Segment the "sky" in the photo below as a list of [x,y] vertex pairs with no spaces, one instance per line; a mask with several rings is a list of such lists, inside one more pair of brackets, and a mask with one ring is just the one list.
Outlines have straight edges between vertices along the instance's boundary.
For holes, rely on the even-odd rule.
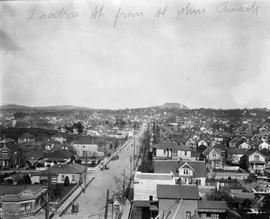
[[[179,102],[191,108],[239,108],[270,107],[269,83],[270,79],[270,64],[269,60],[270,50],[270,4],[265,1],[233,1],[211,0],[203,1],[193,0],[189,1],[179,0],[106,0],[75,0],[25,1],[0,1],[0,60],[1,104],[14,104],[34,106],[67,105],[84,106],[94,108],[128,108],[160,105],[167,102]],[[103,7],[100,18],[94,11]],[[166,8],[164,16],[156,16],[158,11],[162,11]]]

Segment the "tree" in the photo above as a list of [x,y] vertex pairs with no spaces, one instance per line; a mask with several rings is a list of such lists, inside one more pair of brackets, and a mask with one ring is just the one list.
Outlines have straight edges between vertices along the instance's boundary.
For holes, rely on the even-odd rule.
[[31,184],[31,177],[30,179],[29,175],[25,175],[24,178],[24,184]]
[[113,195],[113,199],[116,199],[120,204],[124,205],[128,195],[128,186],[129,178],[127,176],[123,175],[123,178],[117,177],[116,176],[114,177],[115,189],[112,193]]
[[243,155],[240,159],[239,165],[240,164],[239,166],[241,166],[239,167],[245,170],[249,169],[248,168],[248,164],[247,166],[248,161],[248,157],[245,155]]
[[250,173],[246,180],[245,181],[246,183],[250,183],[255,182],[257,181],[257,177],[254,173]]
[[60,196],[61,194],[60,184],[57,183],[56,186],[53,191],[55,196]]
[[69,178],[70,177],[66,176],[64,182],[64,186],[69,186],[70,183]]
[[264,212],[269,213],[270,211],[270,195],[266,195],[263,201],[263,206],[262,204],[261,211]]
[[77,130],[78,134],[81,134],[83,132],[84,126],[80,123],[82,122],[77,122],[79,123],[74,123],[73,126],[73,128]]

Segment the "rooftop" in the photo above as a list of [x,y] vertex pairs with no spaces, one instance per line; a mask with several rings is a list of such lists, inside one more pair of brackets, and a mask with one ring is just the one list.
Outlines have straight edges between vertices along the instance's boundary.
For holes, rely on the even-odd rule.
[[157,195],[158,199],[177,199],[194,200],[198,200],[200,199],[198,187],[197,186],[187,185],[157,185]]
[[228,209],[227,205],[225,201],[221,201],[205,200],[199,200],[198,203],[198,207],[199,211],[201,209],[211,209],[215,210],[213,209],[220,210],[226,210]]
[[137,172],[135,176],[135,178],[142,179],[157,180],[172,180],[172,176],[171,174],[167,174],[151,173],[145,173]]
[[75,164],[58,164],[51,167],[46,170],[40,172],[41,175],[47,175],[49,173],[53,175],[64,174],[80,174],[84,172],[85,170],[85,166],[79,164],[73,163]]

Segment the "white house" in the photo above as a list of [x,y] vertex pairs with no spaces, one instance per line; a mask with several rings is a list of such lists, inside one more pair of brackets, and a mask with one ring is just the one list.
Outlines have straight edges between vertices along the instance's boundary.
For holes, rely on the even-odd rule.
[[181,160],[190,160],[192,159],[191,152],[192,151],[190,147],[185,146],[181,146],[179,151],[178,152],[178,159]]
[[178,159],[180,151],[180,146],[176,143],[168,140],[159,144],[153,145],[153,150],[155,159]]
[[239,145],[239,149],[251,149],[251,145],[247,144],[249,143],[244,142]]
[[265,156],[258,151],[252,151],[254,152],[249,152],[247,153],[248,159],[248,170],[251,172],[263,172],[265,168]]
[[206,147],[208,147],[208,143],[206,141],[202,140],[201,139],[198,143],[198,147],[202,145]]
[[183,162],[179,165],[181,165],[178,169],[179,182],[181,185],[185,185],[196,184],[196,185],[204,187],[205,186],[206,174],[206,166],[204,161],[195,161],[193,162]]
[[259,146],[259,150],[265,149],[270,150],[270,145],[265,141],[263,141]]
[[93,156],[96,157],[100,157],[104,156],[104,153],[98,151],[98,146],[97,144],[93,144],[92,141],[90,141],[86,139],[80,139],[72,142],[71,144],[73,148],[76,152],[79,158],[80,157],[89,157]]

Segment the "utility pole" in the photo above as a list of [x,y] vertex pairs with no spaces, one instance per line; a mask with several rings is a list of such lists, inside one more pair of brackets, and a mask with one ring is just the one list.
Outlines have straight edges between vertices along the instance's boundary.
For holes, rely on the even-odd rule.
[[133,167],[132,162],[132,156],[130,156],[130,180],[132,177],[132,165]]
[[106,201],[105,210],[105,214],[104,218],[107,219],[108,209],[109,193],[109,189],[107,189]]
[[124,168],[123,181],[123,197],[124,199],[125,191],[125,168]]
[[134,151],[133,149],[133,168],[135,171],[135,137],[132,138],[134,138],[133,147]]
[[85,183],[84,188],[84,194],[86,192],[86,188],[87,174],[87,152],[89,151],[86,151],[86,155],[85,164],[85,181],[84,185]]
[[49,204],[50,200],[50,194],[51,180],[51,174],[49,171],[48,176],[47,191],[47,199],[46,208],[45,215],[45,219],[49,219],[49,209],[50,211],[49,207],[50,208]]

